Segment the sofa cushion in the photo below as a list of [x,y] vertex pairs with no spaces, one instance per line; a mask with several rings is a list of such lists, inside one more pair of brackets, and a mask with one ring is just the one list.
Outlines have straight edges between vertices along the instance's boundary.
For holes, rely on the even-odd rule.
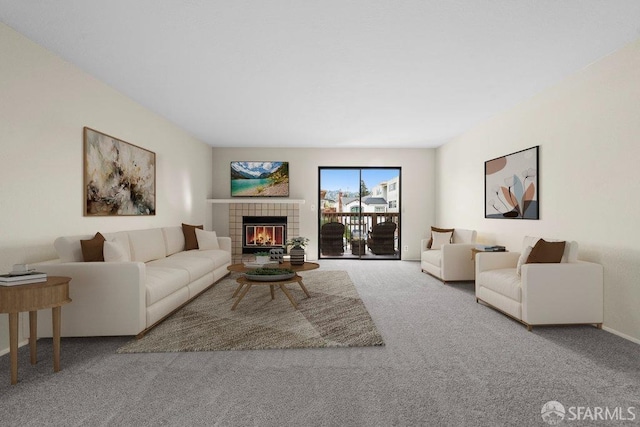
[[565,248],[565,241],[557,242],[549,242],[543,239],[539,239],[536,243],[527,259],[526,263],[558,263],[562,260]]
[[128,255],[123,246],[120,242],[116,241],[110,241],[106,240],[103,245],[103,253],[105,262],[123,262],[130,261],[127,255]]
[[54,248],[61,262],[83,262],[82,248],[80,242],[81,239],[88,239],[92,237],[91,235],[82,235],[80,236],[66,236],[58,237],[54,242]]
[[189,274],[189,281],[192,282],[210,273],[214,270],[214,262],[211,258],[197,257],[181,257],[179,253],[168,257],[148,262],[146,266],[172,268],[186,270]]
[[199,229],[195,229],[195,232],[198,244],[198,249],[203,250],[220,249],[218,241],[216,231],[206,231]]
[[[578,243],[575,241],[566,241],[565,247],[561,262],[563,263],[570,262],[577,262],[578,256]],[[537,242],[540,238],[531,236],[525,236],[523,241],[522,252],[529,246],[534,247]],[[551,242],[558,242],[563,240],[545,238],[546,241]]]
[[516,268],[508,268],[504,269],[488,270],[479,273],[475,281],[484,287],[518,302],[521,302],[521,278],[517,275]]
[[196,249],[198,249],[198,244],[195,232],[195,229],[204,229],[203,225],[190,225],[182,223],[182,228],[185,240],[185,251]]
[[92,239],[84,240],[80,240],[81,249],[82,249],[83,260],[86,262],[99,262],[104,261],[103,250],[103,244],[105,240],[104,236],[100,233],[98,231]]
[[147,307],[161,300],[176,291],[186,286],[189,282],[189,275],[187,271],[183,269],[179,269],[156,266],[150,266],[148,263],[146,267],[146,280],[145,284],[146,288],[146,303]]
[[128,234],[132,250],[131,259],[134,261],[145,262],[166,257],[165,243],[162,231],[159,227],[154,229],[149,229],[129,231]]
[[521,254],[517,262],[516,270],[518,275],[521,275],[521,268],[523,264],[525,264],[533,248],[529,245]]
[[561,263],[562,262],[577,262],[578,260],[578,245],[577,241],[567,241],[565,247],[565,249]]
[[176,226],[174,227],[166,227],[162,228],[163,235],[165,240],[166,250],[167,256],[177,253],[184,250],[185,246],[185,242],[184,233],[181,227]]
[[176,254],[172,257],[188,257],[205,258],[213,261],[214,265],[214,269],[216,269],[231,263],[231,253],[227,251],[223,250],[200,250],[196,251],[187,251]]
[[442,267],[441,266],[442,251],[440,250],[439,250],[434,249],[423,252],[421,256],[422,260],[438,267]]
[[[437,232],[444,233],[449,232],[453,233],[456,229],[448,229],[431,226],[431,232],[432,232],[429,240],[427,244],[427,248],[431,248],[433,243],[433,232]],[[435,248],[438,249],[440,248]]]
[[463,229],[456,228],[453,233],[452,239],[452,243],[475,243],[477,234],[475,230],[471,230]]
[[432,249],[441,249],[443,245],[451,243],[452,236],[454,231],[448,232],[437,232],[433,231],[432,234]]
[[126,261],[131,261],[131,253],[130,244],[128,236],[128,232],[124,231],[119,232],[103,233],[103,235],[107,241],[116,242],[120,243],[125,251],[125,255]]

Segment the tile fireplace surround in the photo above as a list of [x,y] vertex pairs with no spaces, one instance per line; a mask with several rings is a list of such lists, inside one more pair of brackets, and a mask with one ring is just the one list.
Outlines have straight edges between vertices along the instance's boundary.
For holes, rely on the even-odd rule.
[[242,254],[243,216],[259,216],[268,217],[272,216],[277,217],[287,217],[287,239],[299,236],[299,205],[288,203],[229,203],[229,231],[232,242],[232,262],[237,263],[255,258],[253,254]]

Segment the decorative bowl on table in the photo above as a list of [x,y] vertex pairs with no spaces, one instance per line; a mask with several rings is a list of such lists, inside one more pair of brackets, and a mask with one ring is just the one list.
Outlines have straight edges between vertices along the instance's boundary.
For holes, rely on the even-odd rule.
[[243,262],[243,263],[246,268],[250,268],[254,269],[263,267],[274,266],[274,267],[278,265],[278,262],[276,261],[271,260],[267,260],[267,262],[249,261],[247,261]]
[[246,272],[244,275],[247,279],[255,281],[275,281],[286,280],[294,277],[296,273],[290,269],[276,268],[258,268]]

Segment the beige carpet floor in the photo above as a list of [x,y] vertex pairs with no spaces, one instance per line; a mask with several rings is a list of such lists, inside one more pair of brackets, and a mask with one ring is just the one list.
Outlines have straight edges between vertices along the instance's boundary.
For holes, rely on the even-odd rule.
[[138,340],[133,340],[118,349],[117,353],[165,352],[267,349],[337,347],[383,346],[384,342],[350,278],[346,271],[312,271],[301,273],[304,283],[312,298],[307,298],[296,282],[286,285],[299,305],[297,311],[281,290],[276,287],[275,300],[271,299],[269,286],[254,286],[232,312],[231,307],[235,300],[232,295],[237,286],[235,279],[239,274],[234,274],[224,279]]

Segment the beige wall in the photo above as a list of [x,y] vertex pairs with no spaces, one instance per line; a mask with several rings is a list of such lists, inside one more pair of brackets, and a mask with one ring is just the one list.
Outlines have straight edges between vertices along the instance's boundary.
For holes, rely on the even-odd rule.
[[[56,257],[51,244],[57,236],[176,225],[185,222],[211,224],[205,200],[212,194],[211,172],[212,168],[211,147],[196,140],[175,126],[20,35],[5,25],[0,24],[0,50],[2,57],[0,76],[0,271],[9,271],[14,263],[30,263]],[[142,147],[156,153],[156,215],[151,217],[83,217],[83,151],[82,130],[85,125]],[[0,354],[8,347],[7,314],[0,314]]]
[[[230,161],[288,161],[290,173],[290,199],[305,199],[305,204],[300,206],[300,234],[311,239],[307,252],[308,259],[313,260],[318,258],[317,246],[318,242],[318,166],[396,166],[402,168],[402,233],[401,237],[403,246],[408,245],[408,251],[402,251],[402,259],[419,259],[420,239],[424,237],[433,221],[434,181],[434,164],[435,150],[429,149],[358,149],[286,148],[253,149],[213,148],[215,190],[213,194],[215,198],[230,198]],[[226,205],[212,205],[213,228],[220,234],[228,236],[228,210]]]
[[[519,251],[523,235],[530,235],[577,240],[580,245],[580,258],[603,264],[605,273],[605,328],[640,342],[640,232],[638,226],[640,215],[640,179],[638,163],[640,156],[640,39],[513,109],[497,116],[437,150],[437,203],[436,218],[440,224],[478,229],[479,240],[506,245],[511,251]],[[539,170],[540,220],[518,220],[484,219],[484,161],[536,145],[540,146]]]

